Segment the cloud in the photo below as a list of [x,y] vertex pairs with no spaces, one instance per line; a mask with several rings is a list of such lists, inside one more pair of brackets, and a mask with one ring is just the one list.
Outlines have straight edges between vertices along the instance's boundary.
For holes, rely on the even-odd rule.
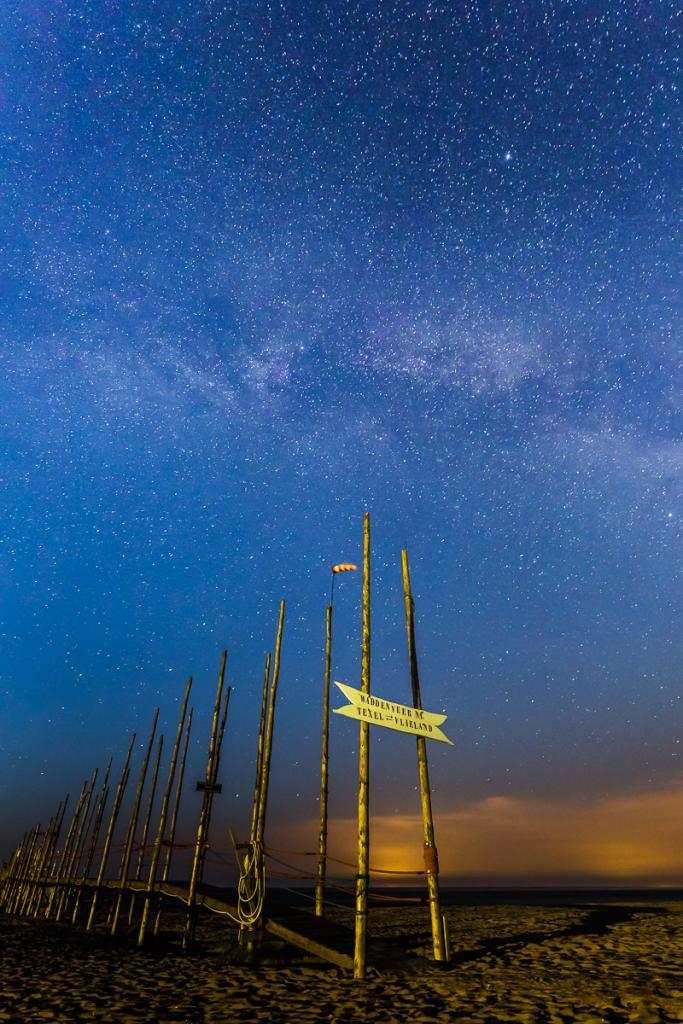
[[[585,800],[550,801],[496,796],[436,815],[435,822],[442,878],[452,884],[556,884],[580,882],[588,884],[646,884],[679,885],[683,882],[683,779],[659,790]],[[420,869],[422,824],[419,815],[373,815],[371,822],[371,863],[377,868]],[[334,819],[330,827],[330,850],[336,857],[353,864],[355,857],[355,820]],[[317,825],[312,821],[278,827],[275,845],[295,849],[310,849]],[[353,869],[331,864],[330,873],[349,874]]]

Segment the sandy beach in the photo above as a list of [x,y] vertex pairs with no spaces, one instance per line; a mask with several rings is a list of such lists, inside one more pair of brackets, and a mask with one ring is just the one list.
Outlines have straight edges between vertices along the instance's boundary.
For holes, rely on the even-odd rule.
[[[104,934],[86,935],[81,929],[0,918],[0,1020],[30,1024],[34,1021],[213,1024],[221,1022],[373,1022],[391,1024],[462,1021],[492,1024],[511,1022],[562,1024],[569,1021],[650,1024],[683,1021],[683,902],[612,903],[607,901],[578,906],[493,905],[448,907],[447,914],[454,958],[448,966],[429,962],[430,940],[424,908],[372,908],[370,935],[396,949],[396,966],[373,972],[365,983],[355,982],[338,969],[269,941],[264,959],[255,967],[238,963],[234,954],[234,933],[222,919],[206,914],[199,920],[197,952],[184,957],[172,931],[154,948],[138,952],[129,937],[114,941]],[[331,914],[349,923],[350,911],[332,907]]]

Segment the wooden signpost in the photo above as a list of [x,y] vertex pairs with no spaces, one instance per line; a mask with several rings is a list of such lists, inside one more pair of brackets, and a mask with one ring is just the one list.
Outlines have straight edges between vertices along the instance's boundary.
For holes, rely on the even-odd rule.
[[[349,703],[333,711],[359,722],[358,852],[357,857],[354,957],[354,978],[363,979],[366,974],[367,909],[369,873],[369,725],[376,725],[416,736],[423,829],[423,843],[425,871],[428,886],[434,959],[438,961],[448,960],[449,955],[440,906],[438,880],[438,859],[434,831],[427,757],[425,740],[429,739],[452,745],[451,741],[440,728],[447,719],[446,714],[425,711],[422,706],[415,640],[414,611],[407,552],[402,550],[402,563],[409,663],[413,704],[408,706],[370,694],[370,515],[365,512],[364,519],[361,672],[361,689],[335,682]],[[316,915],[322,915],[325,873],[327,816],[329,682],[331,639],[331,606],[327,608],[326,670],[323,697],[323,738],[321,780],[321,818],[316,886]]]

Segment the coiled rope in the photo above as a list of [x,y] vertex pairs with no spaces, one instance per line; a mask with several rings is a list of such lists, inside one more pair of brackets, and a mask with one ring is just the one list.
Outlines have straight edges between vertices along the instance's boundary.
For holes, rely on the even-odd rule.
[[266,871],[263,844],[256,840],[251,840],[248,844],[248,851],[241,862],[237,893],[238,900],[237,905],[239,923],[243,926],[253,926],[262,916],[266,885]]

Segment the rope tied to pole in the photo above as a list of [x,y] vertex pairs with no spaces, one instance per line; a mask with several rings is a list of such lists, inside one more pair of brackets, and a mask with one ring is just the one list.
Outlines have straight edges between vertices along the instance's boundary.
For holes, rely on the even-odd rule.
[[253,839],[247,845],[247,852],[241,862],[237,893],[238,901],[237,905],[238,917],[238,923],[243,926],[253,926],[262,916],[265,893],[266,872],[263,845],[259,840]]

